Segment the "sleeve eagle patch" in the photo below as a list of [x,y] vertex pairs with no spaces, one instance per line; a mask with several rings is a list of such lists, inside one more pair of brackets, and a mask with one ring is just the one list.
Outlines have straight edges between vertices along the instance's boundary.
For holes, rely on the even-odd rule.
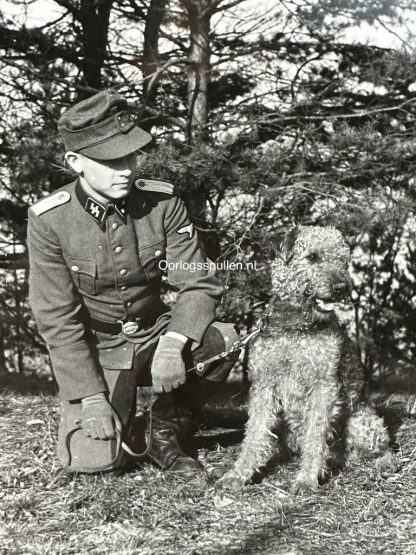
[[190,240],[193,236],[194,232],[194,227],[192,223],[190,223],[190,224],[181,228],[177,230],[177,233],[181,234],[188,233]]

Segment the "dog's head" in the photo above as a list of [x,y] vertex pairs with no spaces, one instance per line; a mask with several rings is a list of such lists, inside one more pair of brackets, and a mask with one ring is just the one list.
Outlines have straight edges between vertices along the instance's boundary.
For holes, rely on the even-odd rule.
[[288,231],[281,240],[275,237],[275,254],[272,266],[272,287],[282,300],[306,305],[313,310],[318,319],[323,319],[332,314],[336,304],[344,300],[350,296],[351,288],[351,280],[348,270],[350,259],[350,250],[341,233],[333,227],[303,226],[297,226]]

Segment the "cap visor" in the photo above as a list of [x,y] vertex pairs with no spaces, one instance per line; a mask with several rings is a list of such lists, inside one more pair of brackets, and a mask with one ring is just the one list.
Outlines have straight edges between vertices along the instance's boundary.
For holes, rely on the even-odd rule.
[[79,150],[80,153],[88,157],[98,160],[109,160],[123,157],[136,151],[148,144],[152,139],[151,135],[138,127],[133,127],[129,133],[120,133],[106,140]]

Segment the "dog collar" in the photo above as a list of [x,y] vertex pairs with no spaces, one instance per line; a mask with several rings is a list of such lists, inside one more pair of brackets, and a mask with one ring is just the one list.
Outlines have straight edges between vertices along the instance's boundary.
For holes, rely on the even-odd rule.
[[272,335],[277,333],[309,331],[333,327],[335,321],[333,317],[327,321],[318,321],[313,319],[312,304],[305,305],[297,304],[279,300],[271,303],[269,314],[265,318],[264,324],[261,331],[266,335]]

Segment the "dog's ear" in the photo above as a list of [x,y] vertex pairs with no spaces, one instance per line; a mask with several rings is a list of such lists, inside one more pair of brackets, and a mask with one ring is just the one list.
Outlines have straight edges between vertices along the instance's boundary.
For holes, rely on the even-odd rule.
[[295,226],[287,232],[282,242],[281,247],[282,252],[286,262],[288,264],[293,256],[293,249],[298,236],[300,232],[299,226]]
[[271,258],[275,258],[280,255],[281,256],[282,247],[282,243],[286,234],[286,229],[282,229],[279,231],[268,234],[267,240],[265,246],[267,255]]

